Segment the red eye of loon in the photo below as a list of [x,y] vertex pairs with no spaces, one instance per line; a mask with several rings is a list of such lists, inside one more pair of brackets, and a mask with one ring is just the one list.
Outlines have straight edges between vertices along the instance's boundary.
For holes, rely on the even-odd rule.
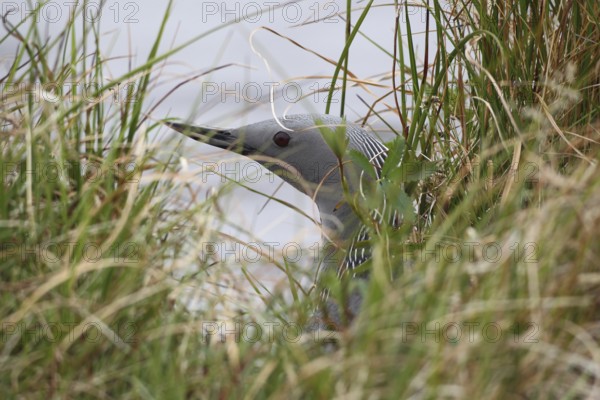
[[275,134],[273,138],[274,143],[280,147],[287,147],[290,141],[291,137],[286,132],[280,131]]

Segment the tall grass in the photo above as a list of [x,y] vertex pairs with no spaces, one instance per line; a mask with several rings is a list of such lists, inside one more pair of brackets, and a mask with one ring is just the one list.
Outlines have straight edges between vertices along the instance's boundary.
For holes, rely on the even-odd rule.
[[[436,47],[435,57],[420,63],[410,25],[398,19],[394,49],[383,49],[390,57],[389,89],[382,103],[397,105],[392,109],[371,103],[369,115],[384,119],[399,135],[391,156],[403,160],[406,169],[387,171],[385,183],[373,188],[373,198],[355,203],[373,233],[372,279],[364,286],[365,310],[348,330],[338,333],[336,346],[326,346],[321,339],[296,335],[313,302],[296,294],[293,301],[265,297],[266,312],[229,317],[228,324],[217,320],[227,300],[220,293],[205,295],[205,308],[192,314],[176,300],[187,285],[208,280],[205,273],[182,278],[173,271],[177,264],[215,271],[227,266],[197,257],[193,244],[222,238],[210,220],[219,216],[219,191],[173,210],[168,199],[188,186],[175,158],[162,155],[163,143],[150,141],[148,133],[162,128],[145,118],[151,106],[145,102],[158,66],[174,51],[159,53],[167,11],[147,62],[107,85],[98,24],[84,23],[78,7],[58,37],[46,42],[35,24],[10,25],[6,20],[0,44],[10,37],[20,43],[9,73],[2,77],[0,231],[0,392],[14,398],[140,398],[338,397],[409,398],[593,398],[600,396],[599,308],[600,270],[600,176],[597,165],[600,136],[600,7],[595,0],[528,2],[460,1],[448,5],[432,0],[420,5],[432,31],[427,34],[428,46]],[[346,21],[347,43],[331,78],[345,88],[351,81],[345,73],[361,21],[369,17],[370,1]],[[400,229],[369,223],[367,205],[385,194],[406,214]],[[273,260],[289,275],[294,291],[295,270],[282,259]],[[408,12],[409,5],[396,3],[390,10]],[[115,91],[121,88],[122,101],[114,102]]]

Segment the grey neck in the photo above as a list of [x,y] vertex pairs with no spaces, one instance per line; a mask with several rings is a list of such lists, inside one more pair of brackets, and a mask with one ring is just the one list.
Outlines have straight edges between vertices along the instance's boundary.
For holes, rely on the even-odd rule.
[[322,226],[324,230],[324,235],[334,242],[342,244],[352,238],[358,227],[358,219],[344,198],[340,188],[339,193],[329,193],[317,194],[316,199],[316,203],[318,207],[321,219]]

